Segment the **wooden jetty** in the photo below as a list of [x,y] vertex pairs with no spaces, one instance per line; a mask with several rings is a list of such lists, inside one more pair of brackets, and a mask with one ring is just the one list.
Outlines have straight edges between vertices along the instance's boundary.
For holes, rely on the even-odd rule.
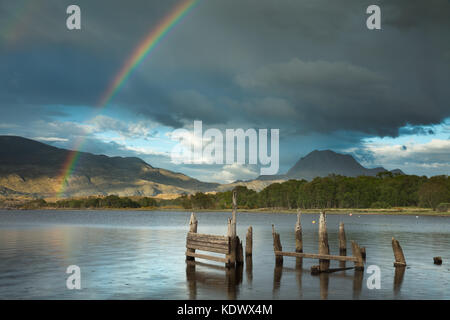
[[302,258],[319,259],[319,266],[313,266],[311,269],[312,273],[330,272],[342,270],[343,269],[330,269],[329,266],[331,260],[342,261],[347,261],[354,262],[354,269],[360,271],[364,270],[364,263],[360,246],[354,241],[352,241],[352,256],[345,256],[346,249],[346,245],[344,245],[345,236],[343,224],[341,222],[340,233],[340,251],[341,255],[330,255],[329,251],[327,230],[326,223],[326,216],[325,212],[321,212],[319,222],[319,253],[303,253],[301,233],[300,216],[299,212],[295,229],[296,233],[296,252],[289,252],[283,251],[279,234],[275,232],[274,226],[272,224],[273,245],[276,263],[276,265],[281,265],[283,262],[283,256]]
[[[236,191],[233,191],[232,196],[233,205],[232,218],[228,218],[228,231],[226,236],[206,234],[201,234],[197,233],[198,222],[194,213],[191,214],[190,223],[190,228],[186,240],[186,261],[193,261],[197,258],[224,263],[226,267],[234,267],[237,265],[242,265],[244,261],[242,243],[236,233],[236,220],[237,206]],[[251,232],[247,236],[246,255],[251,255],[251,243],[248,243],[252,236]],[[225,257],[200,253],[195,251],[200,251],[211,252],[225,255]]]

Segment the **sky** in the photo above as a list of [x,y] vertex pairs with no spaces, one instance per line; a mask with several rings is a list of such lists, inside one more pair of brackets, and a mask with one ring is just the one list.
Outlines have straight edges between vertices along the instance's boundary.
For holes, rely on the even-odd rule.
[[[352,155],[366,167],[382,166],[390,170],[399,168],[408,174],[427,175],[450,174],[450,0],[367,1],[363,0],[335,1],[309,0],[201,0],[162,40],[157,46],[133,71],[120,89],[102,109],[98,103],[128,58],[145,38],[181,1],[177,0],[103,0],[0,0],[0,134],[22,136],[71,150],[82,140],[81,151],[112,156],[138,156],[153,166],[180,172],[204,181],[224,182],[252,179],[259,175],[259,165],[175,164],[169,154],[177,142],[173,140],[173,131],[182,127],[191,131],[195,120],[202,121],[204,129],[279,129],[279,174],[285,173],[300,158],[312,151],[329,149]],[[366,9],[371,3],[381,7],[381,30],[368,30]],[[81,8],[81,30],[68,30],[66,8],[75,3]]]

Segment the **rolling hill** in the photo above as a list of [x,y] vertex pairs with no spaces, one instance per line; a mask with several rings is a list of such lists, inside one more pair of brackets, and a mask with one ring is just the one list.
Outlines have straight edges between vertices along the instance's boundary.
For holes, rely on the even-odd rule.
[[[197,191],[207,191],[214,190],[219,184],[202,182],[180,173],[153,167],[142,160],[134,157],[110,157],[103,155],[95,155],[90,153],[80,152],[77,164],[65,188],[64,195],[68,197],[115,194],[123,196],[153,196],[163,193],[179,193]],[[15,192],[23,194],[36,194],[46,197],[53,197],[61,187],[61,175],[64,164],[70,155],[72,151],[55,147],[26,138],[14,136],[0,136],[0,186],[9,190],[9,194]]]

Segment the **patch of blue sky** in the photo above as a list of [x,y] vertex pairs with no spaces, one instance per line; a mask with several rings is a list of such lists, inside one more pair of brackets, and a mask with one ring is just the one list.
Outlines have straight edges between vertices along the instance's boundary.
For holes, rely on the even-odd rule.
[[361,139],[363,143],[371,143],[389,145],[402,145],[414,143],[415,144],[424,144],[429,142],[434,139],[445,140],[450,139],[450,118],[447,118],[439,124],[435,125],[421,126],[415,126],[407,125],[399,129],[400,136],[396,137],[373,137]]

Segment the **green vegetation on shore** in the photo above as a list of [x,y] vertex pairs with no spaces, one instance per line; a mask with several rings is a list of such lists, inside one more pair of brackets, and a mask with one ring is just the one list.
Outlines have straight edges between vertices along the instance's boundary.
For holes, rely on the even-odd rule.
[[[429,178],[410,175],[394,175],[388,172],[380,174],[376,177],[361,176],[356,178],[332,175],[324,178],[316,178],[309,182],[302,180],[291,180],[281,183],[274,183],[259,192],[254,191],[242,186],[235,187],[238,193],[238,205],[240,209],[249,211],[266,210],[290,211],[299,208],[306,210],[330,209],[338,212],[343,209],[351,209],[356,210],[369,209],[373,212],[398,212],[397,208],[427,208],[440,212],[447,212],[450,205],[450,180],[448,176],[437,176]],[[25,209],[56,208],[94,209],[99,208],[166,208],[190,210],[227,210],[231,208],[231,190],[227,192],[186,194],[171,200],[131,197],[120,197],[113,195],[102,197],[91,197],[80,199],[66,199],[48,203],[41,199],[25,202],[19,207]]]

